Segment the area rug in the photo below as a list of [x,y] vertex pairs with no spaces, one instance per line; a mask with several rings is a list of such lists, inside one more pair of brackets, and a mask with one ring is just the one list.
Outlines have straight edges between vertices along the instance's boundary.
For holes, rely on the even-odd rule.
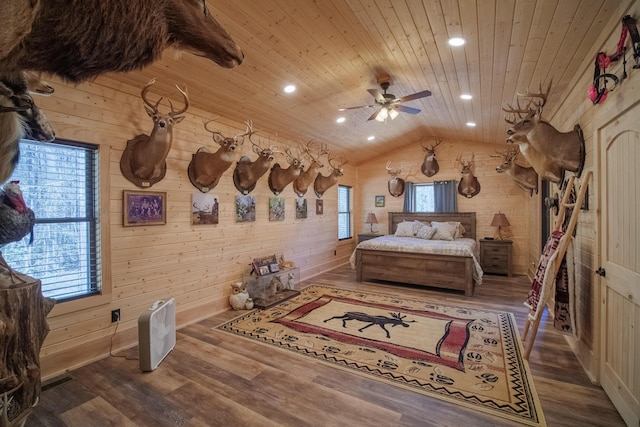
[[251,311],[216,328],[299,354],[345,370],[419,393],[528,425],[538,426],[545,425],[541,408],[523,352],[514,318],[511,313],[480,309],[473,309],[371,292],[363,292],[313,285],[302,290],[300,295],[268,309]]

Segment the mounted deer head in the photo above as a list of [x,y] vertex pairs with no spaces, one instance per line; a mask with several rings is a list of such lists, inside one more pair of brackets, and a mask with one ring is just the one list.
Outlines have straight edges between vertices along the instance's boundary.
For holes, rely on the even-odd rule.
[[188,175],[192,184],[202,192],[205,193],[216,187],[222,175],[231,165],[235,157],[235,151],[238,146],[244,144],[244,137],[253,133],[251,120],[246,122],[246,132],[237,134],[233,137],[226,137],[219,132],[211,130],[208,126],[213,120],[207,121],[203,120],[204,128],[212,134],[213,141],[221,147],[217,151],[212,154],[207,147],[201,147],[197,152],[192,155],[192,159],[188,167]]
[[309,141],[303,148],[304,153],[310,161],[309,167],[302,171],[298,177],[294,180],[293,185],[294,191],[298,197],[303,197],[306,193],[309,186],[315,179],[320,169],[325,166],[319,160],[321,156],[329,153],[325,144],[320,146],[315,156],[312,152],[312,141]]
[[472,198],[480,192],[481,188],[477,178],[473,175],[474,159],[474,154],[472,154],[471,160],[467,161],[462,159],[460,154],[456,160],[460,163],[461,167],[461,171],[462,177],[458,185],[458,192],[459,194],[468,198]]
[[344,173],[342,166],[348,163],[347,161],[343,161],[335,166],[332,162],[335,160],[329,153],[328,158],[328,162],[332,169],[330,176],[323,176],[319,172],[314,182],[314,192],[318,198],[322,198],[323,194],[331,187],[337,184],[338,180]]
[[[585,152],[584,139],[579,125],[574,125],[574,130],[567,132],[560,132],[547,122],[542,120],[541,114],[551,88],[551,81],[545,93],[540,86],[539,93],[516,94],[520,98],[528,100],[526,105],[521,108],[518,98],[517,109],[510,105],[502,111],[518,115],[520,121],[510,120],[505,116],[505,121],[512,125],[506,132],[511,136],[525,136],[533,148],[549,157],[562,168],[573,172],[579,177],[584,166]],[[536,99],[540,100],[534,103]]]
[[208,59],[225,68],[234,68],[243,62],[244,55],[225,29],[216,21],[203,0],[139,0],[127,3],[127,8],[123,7],[121,2],[95,0],[83,0],[83,8],[62,6],[53,0],[3,0],[0,10],[0,69],[4,72],[17,72],[29,70],[54,74],[65,80],[76,83],[92,79],[106,72],[125,72],[142,68],[159,59],[166,48],[173,47]]
[[285,188],[299,176],[303,168],[302,157],[302,152],[300,149],[295,156],[288,147],[285,151],[285,156],[290,166],[288,168],[284,169],[277,163],[272,167],[269,176],[268,181],[270,189],[275,195],[279,195]]
[[530,193],[531,197],[534,191],[538,194],[538,175],[533,167],[523,167],[517,164],[516,162],[519,152],[516,148],[512,148],[502,153],[499,153],[502,158],[502,162],[496,169],[496,173],[505,173],[513,179],[518,187]]
[[391,165],[391,161],[388,161],[386,165],[386,169],[388,173],[391,177],[388,182],[388,188],[389,194],[395,197],[400,197],[404,193],[405,187],[405,180],[401,178],[398,178],[398,176],[402,171],[402,165],[397,169],[393,169]]
[[163,179],[166,172],[166,159],[172,144],[172,132],[174,124],[181,122],[185,116],[179,116],[188,110],[189,104],[186,86],[182,90],[177,84],[176,87],[183,96],[184,106],[181,110],[175,111],[169,99],[171,111],[166,114],[159,112],[158,107],[163,98],[159,99],[155,104],[147,99],[147,93],[150,87],[156,82],[155,77],[142,88],[141,95],[147,114],[152,118],[154,126],[150,135],[142,134],[128,141],[120,162],[121,171],[127,179],[139,187],[149,187]]
[[518,144],[520,152],[541,178],[554,183],[559,184],[564,180],[564,169],[551,158],[532,147],[525,135],[513,135],[506,139],[507,143],[513,143]]
[[234,184],[238,190],[245,195],[249,194],[254,189],[259,178],[265,174],[275,157],[275,154],[279,152],[277,148],[272,145],[265,149],[258,144],[254,143],[251,138],[254,133],[249,135],[249,140],[252,145],[252,150],[259,156],[252,162],[248,156],[242,156],[238,162],[234,171],[233,178]]
[[438,138],[435,138],[436,143],[428,148],[421,141],[421,146],[426,153],[425,158],[421,167],[422,173],[428,177],[434,176],[439,170],[439,165],[435,157],[435,148],[442,143],[442,139]]

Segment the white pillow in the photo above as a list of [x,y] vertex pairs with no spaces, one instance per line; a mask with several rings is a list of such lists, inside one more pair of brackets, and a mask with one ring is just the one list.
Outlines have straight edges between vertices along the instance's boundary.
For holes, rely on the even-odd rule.
[[458,232],[458,227],[456,223],[444,222],[438,222],[434,221],[430,224],[436,229],[436,231],[432,238],[434,240],[441,240],[450,241],[454,240],[457,230]]
[[417,229],[416,225],[414,221],[405,221],[398,224],[395,231],[394,235],[398,237],[415,237],[417,233]]
[[466,231],[466,230],[463,225],[459,222],[448,222],[448,223],[453,225],[456,226],[456,232],[454,236],[454,239],[458,239],[463,237]]
[[421,223],[421,227],[418,230],[416,237],[419,238],[427,240],[433,239],[432,238],[436,232],[436,228]]

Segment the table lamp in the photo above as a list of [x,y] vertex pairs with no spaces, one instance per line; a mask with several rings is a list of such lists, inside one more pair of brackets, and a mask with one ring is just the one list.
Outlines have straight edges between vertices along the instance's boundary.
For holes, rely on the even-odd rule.
[[505,214],[499,212],[495,214],[494,213],[493,221],[492,219],[491,226],[499,227],[498,228],[498,235],[497,240],[503,240],[503,238],[501,232],[501,227],[505,227],[510,226],[510,224],[508,220],[505,215]]
[[368,213],[366,219],[365,223],[370,224],[371,229],[371,233],[373,233],[373,224],[377,224],[378,222],[375,214],[373,213]]

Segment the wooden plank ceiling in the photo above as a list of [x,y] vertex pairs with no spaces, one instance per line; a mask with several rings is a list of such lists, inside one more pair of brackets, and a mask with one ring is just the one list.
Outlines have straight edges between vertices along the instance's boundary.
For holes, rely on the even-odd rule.
[[[514,101],[514,94],[553,81],[552,93],[547,102],[545,117],[552,114],[569,85],[575,84],[575,76],[593,62],[598,40],[602,41],[604,28],[622,17],[623,5],[617,0],[251,0],[220,0],[207,3],[214,16],[229,32],[245,53],[245,62],[234,70],[224,69],[211,62],[187,53],[167,52],[161,61],[138,72],[109,76],[140,88],[152,77],[159,78],[154,91],[177,98],[173,84],[187,84],[192,105],[210,113],[208,119],[218,117],[239,122],[252,120],[256,129],[285,145],[314,140],[325,143],[354,165],[404,145],[437,136],[446,139],[499,143],[504,141],[506,125],[501,107]],[[363,108],[339,112],[338,108],[373,104],[373,98],[366,89],[379,89],[377,79],[389,75],[392,84],[388,92],[400,97],[428,89],[433,96],[406,102],[406,106],[421,109],[418,115],[402,113],[393,121],[380,122],[367,120],[375,108]],[[461,47],[449,47],[447,39],[455,36],[466,38],[467,43]],[[286,84],[295,84],[298,89],[292,94],[285,94],[282,89]],[[461,93],[472,94],[472,101],[460,100]],[[347,118],[343,124],[335,123],[339,116]],[[474,129],[465,125],[470,121],[478,124]]]

